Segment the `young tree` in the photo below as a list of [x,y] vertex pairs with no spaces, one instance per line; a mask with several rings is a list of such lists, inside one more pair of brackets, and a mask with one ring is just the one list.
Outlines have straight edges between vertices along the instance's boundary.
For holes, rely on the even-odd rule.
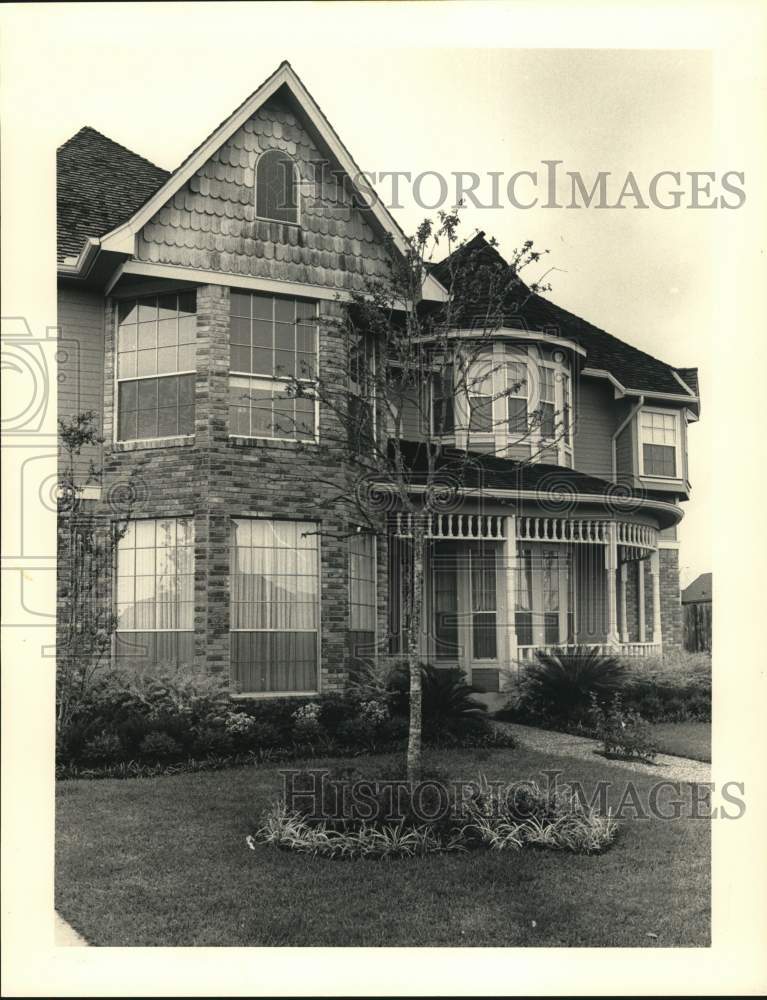
[[[321,507],[346,510],[349,517],[377,535],[388,530],[387,513],[398,519],[408,552],[402,584],[402,634],[410,684],[407,774],[414,781],[420,772],[422,696],[419,643],[422,626],[425,556],[432,516],[445,509],[475,458],[470,449],[474,435],[481,434],[485,453],[496,424],[493,402],[501,396],[512,398],[528,375],[521,371],[517,381],[506,377],[508,362],[497,363],[488,349],[494,334],[514,314],[519,315],[529,297],[550,287],[539,282],[525,283],[520,275],[543,256],[527,241],[505,262],[482,233],[465,243],[458,243],[459,214],[440,212],[438,225],[424,220],[401,254],[389,243],[387,276],[367,279],[337,320],[325,321],[327,342],[335,339],[337,360],[317,372],[306,370],[289,379],[289,395],[319,400],[322,424],[318,447],[328,471],[337,468],[340,455],[348,473],[342,490],[334,476],[306,478],[297,459],[295,476],[307,491],[320,483],[325,489]],[[544,435],[548,448],[562,431],[564,416],[544,402],[533,413],[509,411],[501,423],[513,421],[518,440],[528,440],[533,451]],[[421,290],[430,273],[435,273],[447,291],[444,302],[425,302]],[[411,447],[407,443],[414,435],[422,440],[420,468],[413,468]],[[441,436],[453,434],[455,441],[447,474]],[[275,423],[276,433],[292,435],[296,424],[284,416]],[[446,260],[436,267],[431,259],[440,246],[447,250]],[[502,389],[493,375],[501,366],[505,372]]]
[[57,622],[57,733],[62,731],[110,649],[116,626],[108,585],[115,550],[129,523],[134,489],[131,483],[125,491],[125,508],[114,524],[106,523],[87,508],[84,492],[88,485],[98,480],[99,472],[91,461],[86,471],[81,470],[80,456],[84,447],[102,444],[104,439],[99,435],[94,411],[84,411],[68,419],[59,419],[60,457],[58,483],[58,567],[60,604]]

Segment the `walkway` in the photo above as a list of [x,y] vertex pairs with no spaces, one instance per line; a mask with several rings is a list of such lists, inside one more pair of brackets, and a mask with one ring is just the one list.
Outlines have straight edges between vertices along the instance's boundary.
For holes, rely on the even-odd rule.
[[599,745],[597,741],[589,738],[526,726],[515,723],[505,723],[521,744],[535,750],[556,755],[573,757],[625,769],[629,769],[649,776],[656,775],[660,778],[676,782],[706,783],[710,781],[710,764],[686,758],[662,754],[658,754],[654,763],[650,765],[635,761],[614,760],[596,755],[595,751]]

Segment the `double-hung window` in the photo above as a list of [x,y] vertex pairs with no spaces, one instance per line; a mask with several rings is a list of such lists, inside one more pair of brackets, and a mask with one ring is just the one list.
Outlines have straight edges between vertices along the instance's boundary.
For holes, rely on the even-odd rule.
[[508,429],[509,434],[526,436],[529,428],[528,417],[528,375],[527,358],[523,361],[506,362],[506,381]]
[[149,297],[119,302],[117,312],[117,439],[123,441],[169,437],[194,433],[194,392],[196,361],[196,300],[195,291]]
[[130,521],[117,546],[116,598],[117,630],[116,654],[123,660],[130,659],[147,663],[163,663],[190,662],[194,652],[194,541],[193,522],[191,518],[163,518]]
[[467,368],[466,386],[469,408],[469,433],[492,434],[494,429],[493,408],[494,393],[493,388],[493,367],[492,358],[486,359],[482,358],[471,363]]
[[244,293],[232,290],[231,295],[231,350],[229,392],[230,435],[270,439],[315,440],[317,432],[317,401],[312,388],[317,374],[318,330],[317,302],[299,299],[278,297],[256,293]]
[[231,675],[235,689],[245,693],[312,692],[318,690],[319,586],[319,549],[318,524],[311,522],[237,518],[232,521],[231,550]]
[[640,415],[640,434],[642,465],[642,475],[666,478],[681,478],[679,455],[680,449],[680,437],[679,414],[673,411],[663,411],[651,409],[643,409]]
[[540,389],[540,429],[542,440],[549,441],[554,438],[556,433],[556,376],[555,369],[546,365],[539,365]]

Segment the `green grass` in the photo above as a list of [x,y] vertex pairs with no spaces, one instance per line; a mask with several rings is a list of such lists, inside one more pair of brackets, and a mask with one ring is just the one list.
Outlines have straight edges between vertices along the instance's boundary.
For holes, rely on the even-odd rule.
[[677,723],[655,723],[651,724],[652,733],[659,746],[660,752],[707,762],[711,762],[711,722],[679,722]]
[[[56,907],[90,943],[105,946],[675,946],[704,946],[710,943],[710,825],[704,820],[624,820],[615,845],[603,855],[584,856],[530,849],[517,852],[478,852],[382,862],[370,860],[334,861],[283,851],[264,845],[249,851],[243,838],[254,830],[259,814],[281,787],[277,766],[144,779],[61,782],[57,794]],[[454,778],[475,778],[480,768],[490,779],[540,779],[543,768],[561,769],[565,781],[625,780],[603,764],[554,757],[526,750],[428,752],[427,764]],[[391,759],[368,757],[353,761],[371,775]],[[638,774],[634,783],[645,801],[652,779]],[[611,790],[613,805],[623,790]]]

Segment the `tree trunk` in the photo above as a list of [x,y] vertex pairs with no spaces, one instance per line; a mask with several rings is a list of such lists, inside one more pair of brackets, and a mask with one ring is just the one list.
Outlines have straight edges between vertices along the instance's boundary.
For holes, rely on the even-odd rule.
[[413,576],[410,591],[412,603],[408,617],[409,624],[408,633],[409,705],[409,728],[407,752],[407,781],[412,784],[420,780],[421,772],[422,740],[422,683],[419,646],[421,629],[424,583],[424,532],[414,525],[413,544]]

